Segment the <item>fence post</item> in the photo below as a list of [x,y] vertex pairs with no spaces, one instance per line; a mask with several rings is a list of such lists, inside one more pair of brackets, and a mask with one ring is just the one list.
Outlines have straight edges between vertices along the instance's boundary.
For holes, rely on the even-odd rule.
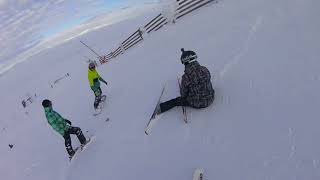
[[179,3],[179,0],[175,1],[175,2],[173,6],[175,7],[172,7],[172,23],[175,24],[177,19],[176,18],[176,11],[178,7]]
[[124,48],[123,44],[121,42],[120,48],[121,46],[121,54],[124,54],[125,49]]
[[138,32],[142,40],[143,40],[143,33],[140,28],[139,26]]

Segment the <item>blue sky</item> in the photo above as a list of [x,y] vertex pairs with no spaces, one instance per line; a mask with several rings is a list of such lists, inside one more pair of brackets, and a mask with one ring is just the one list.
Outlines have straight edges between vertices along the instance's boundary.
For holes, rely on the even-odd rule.
[[[101,1],[92,7],[95,7],[91,10],[80,13],[76,16],[74,17],[70,16],[70,18],[62,20],[59,24],[59,25],[53,28],[47,29],[45,29],[42,33],[45,37],[49,37],[65,30],[76,26],[86,21],[95,16],[112,10],[127,4],[127,1],[123,0],[103,0],[105,1]],[[72,7],[69,12],[70,14],[77,13]]]
[[72,28],[89,20],[94,17],[112,10],[116,10],[120,7],[125,6],[147,2],[154,2],[157,0],[0,0],[0,65],[33,47],[45,40],[62,32]]

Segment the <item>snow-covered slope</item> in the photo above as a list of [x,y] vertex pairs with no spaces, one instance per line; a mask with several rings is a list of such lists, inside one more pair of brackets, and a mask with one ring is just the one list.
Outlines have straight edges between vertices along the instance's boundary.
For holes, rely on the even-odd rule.
[[[102,86],[104,93],[108,96],[105,111],[98,117],[92,116],[94,98],[87,81],[87,68],[85,56],[95,58],[78,41],[84,40],[99,52],[108,52],[138,27],[150,20],[157,12],[127,21],[87,34],[44,52],[23,63],[0,78],[1,87],[0,156],[0,169],[1,179],[66,179],[70,180],[105,179],[123,180],[128,179],[158,180],[191,179],[193,171],[198,166],[205,170],[204,179],[234,180],[239,179],[310,179],[315,180],[320,178],[320,146],[318,142],[319,135],[320,77],[319,49],[320,45],[319,1],[280,0],[276,2],[260,0],[225,0],[205,7],[183,18],[174,25],[169,25],[148,37],[141,43],[107,64],[99,67],[98,72],[109,82],[108,86]],[[216,92],[216,99],[211,107],[201,110],[187,109],[190,123],[186,124],[182,121],[181,108],[176,108],[162,115],[149,136],[144,135],[144,130],[162,87],[167,82],[167,87],[164,100],[175,97],[178,93],[176,79],[183,74],[183,67],[179,61],[181,47],[196,51],[201,64],[206,66],[211,71]],[[69,163],[64,147],[64,140],[47,125],[41,104],[43,98],[52,99],[55,110],[81,128],[87,134],[96,134],[96,139],[73,163]],[[23,109],[20,103],[26,93],[37,94],[36,102]],[[52,82],[67,73],[71,74],[51,88]],[[73,139],[73,146],[78,144],[77,140]],[[13,149],[8,148],[8,144],[14,144]],[[105,118],[110,118],[110,122],[105,122]]]

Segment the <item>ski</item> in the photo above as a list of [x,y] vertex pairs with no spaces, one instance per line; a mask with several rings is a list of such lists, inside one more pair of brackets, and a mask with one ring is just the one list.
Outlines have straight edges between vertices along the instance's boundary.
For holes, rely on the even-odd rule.
[[[185,106],[181,106],[182,108],[183,115],[183,119],[185,123],[188,123],[187,116],[186,107]],[[178,76],[179,91],[181,88],[181,86],[180,79]]]
[[148,135],[149,135],[150,132],[153,125],[154,125],[157,115],[156,113],[158,108],[159,108],[161,98],[163,94],[165,89],[165,85],[164,85],[158,100],[157,103],[157,104],[149,120],[145,129],[145,134]]
[[193,176],[193,180],[203,180],[203,176],[204,170],[199,168],[197,168],[194,172]]

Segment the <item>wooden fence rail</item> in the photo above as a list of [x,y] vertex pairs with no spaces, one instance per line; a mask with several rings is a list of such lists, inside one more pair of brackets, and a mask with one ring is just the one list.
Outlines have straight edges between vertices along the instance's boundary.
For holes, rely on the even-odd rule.
[[217,0],[179,0],[178,5],[177,11],[176,9],[175,19],[178,19],[190,13],[199,8],[212,2],[217,2]]
[[[166,17],[161,13],[160,13],[145,25],[143,26],[142,31],[140,28],[132,34],[125,40],[123,41],[119,47],[118,47],[113,51],[107,55],[100,57],[99,58],[100,63],[103,64],[116,57],[124,53],[124,51],[128,50],[129,49],[143,40],[143,33],[148,33],[154,32],[165,26],[165,25],[169,23],[169,21],[167,17]],[[217,0],[176,0],[176,7],[174,11],[174,15],[173,22],[174,22],[184,16],[208,4],[213,2],[217,3],[219,1]]]
[[161,13],[157,16],[144,26],[145,29],[147,33],[152,33],[150,32],[155,31],[159,29],[164,26],[164,24],[168,23],[167,22],[167,18],[165,18]]
[[121,44],[124,50],[127,50],[128,49],[139,42],[143,40],[142,33],[140,29],[139,29],[135,32],[128,38],[123,42]]
[[144,26],[145,30],[148,32],[155,22],[156,21],[161,18],[162,18],[162,14],[161,13],[154,18],[148,23]]

